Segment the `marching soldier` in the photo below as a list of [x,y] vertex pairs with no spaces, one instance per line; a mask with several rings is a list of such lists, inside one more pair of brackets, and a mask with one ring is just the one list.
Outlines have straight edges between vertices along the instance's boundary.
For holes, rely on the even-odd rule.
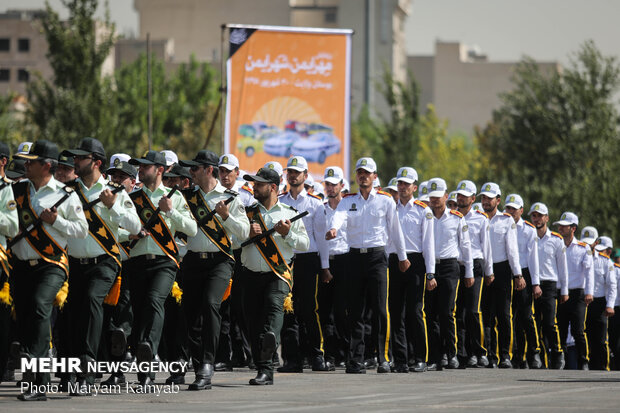
[[[50,317],[53,303],[69,272],[69,263],[65,248],[69,238],[85,238],[88,234],[88,224],[78,197],[72,190],[53,178],[59,154],[57,145],[45,140],[39,140],[32,146],[27,154],[16,155],[26,160],[26,175],[28,179],[14,185],[13,188],[22,236],[14,239],[11,251],[15,258],[13,283],[15,294],[14,299],[23,358],[39,358],[47,356],[50,342]],[[23,382],[44,385],[50,382],[50,373],[32,373],[24,372]],[[24,393],[17,397],[25,401],[46,400],[46,395],[31,388]]]
[[[165,188],[162,182],[166,161],[163,154],[152,150],[147,152],[140,158],[131,158],[130,164],[139,166],[139,177],[143,185],[143,189],[134,191],[130,194],[143,225],[139,236],[131,236],[137,241],[131,249],[131,257],[128,267],[131,272],[130,283],[130,291],[134,320],[132,331],[133,346],[137,362],[150,362],[157,353],[162,332],[164,317],[164,302],[170,292],[179,266],[178,262],[179,256],[178,248],[174,240],[174,234],[178,231],[190,236],[195,236],[197,231],[196,223],[192,218],[187,204],[181,194]],[[145,386],[152,384],[155,375],[151,373],[138,373],[140,385]]]
[[[561,305],[568,300],[568,278],[566,254],[566,248],[561,235],[548,229],[547,224],[549,219],[547,205],[537,202],[531,206],[529,213],[533,223],[536,227],[538,239],[539,269],[540,287],[542,292],[540,297],[535,300],[535,313],[539,329],[542,333],[542,346],[544,350],[545,364],[552,369],[563,369],[565,365],[564,354],[559,341],[559,333],[556,318],[558,300]],[[550,361],[546,361],[550,354]]]
[[472,206],[476,197],[477,187],[472,181],[464,180],[457,185],[456,198],[458,210],[465,218],[470,238],[473,263],[473,278],[465,278],[465,267],[460,265],[460,281],[456,308],[459,351],[460,360],[469,368],[476,367],[484,367],[488,365],[487,351],[484,345],[484,331],[480,305],[484,276],[493,276],[493,264],[490,240],[490,225],[488,217],[484,212],[472,210]]
[[566,342],[568,334],[569,322],[571,334],[574,339],[577,352],[578,369],[588,370],[588,346],[584,332],[584,328],[587,306],[593,301],[594,273],[592,251],[588,245],[577,240],[574,235],[578,224],[578,216],[571,212],[564,212],[560,220],[553,223],[558,226],[558,231],[563,238],[566,249],[566,256],[568,268],[568,289],[569,300],[559,306],[557,312],[558,325],[560,332],[561,347],[566,351]]
[[614,315],[614,308],[617,291],[617,282],[614,267],[610,255],[613,247],[612,240],[608,237],[602,236],[597,239],[595,247],[596,251],[594,261],[594,279],[593,300],[588,307],[586,322],[586,332],[590,348],[590,367],[594,370],[609,370],[609,360],[608,333],[607,329],[608,325],[608,318]]
[[220,183],[227,189],[237,192],[241,203],[245,206],[251,206],[256,200],[254,199],[252,189],[242,181],[238,179],[240,171],[239,168],[239,160],[232,154],[224,154],[219,159],[218,166]]
[[[424,299],[427,273],[432,276],[435,272],[435,253],[434,222],[431,209],[423,203],[414,199],[413,195],[417,188],[418,175],[416,170],[410,167],[401,167],[397,173],[398,199],[396,209],[404,237],[407,258],[412,265],[404,273],[398,269],[398,255],[393,251],[389,256],[390,283],[389,288],[389,305],[391,321],[392,351],[394,359],[394,372],[405,373],[411,370],[415,372],[424,372],[427,368],[428,354],[426,317],[424,313]],[[413,342],[414,360],[408,360],[408,343]]]
[[[234,266],[233,246],[231,236],[241,239],[247,238],[249,233],[249,224],[243,204],[236,198],[237,193],[222,186],[217,179],[219,158],[214,152],[202,150],[191,160],[181,161],[181,166],[188,166],[196,187],[185,191],[185,196],[192,214],[198,223],[199,232],[188,238],[188,251],[184,259],[182,268],[184,292],[183,305],[188,327],[191,331],[189,343],[189,348],[196,377],[195,381],[189,385],[189,390],[197,390],[210,389],[219,337],[221,318],[219,311],[224,294],[232,277]],[[225,204],[232,199],[230,205]]]
[[[389,358],[389,317],[387,309],[388,289],[387,258],[385,252],[385,247],[389,240],[395,246],[399,261],[399,270],[404,273],[410,266],[405,247],[404,237],[398,221],[395,204],[388,193],[375,190],[372,186],[377,175],[375,161],[371,158],[365,157],[359,159],[356,164],[356,178],[360,192],[346,195],[338,205],[337,210],[327,226],[329,230],[326,235],[327,240],[334,239],[345,223],[348,241],[350,246],[349,259],[349,280],[348,311],[351,334],[348,365],[345,373],[356,374],[365,373],[364,360],[364,308],[370,305],[377,321],[378,349],[378,373],[390,373]],[[368,294],[373,298],[370,304],[366,302]]]
[[[499,368],[512,368],[511,364],[513,333],[512,316],[511,312],[513,288],[517,291],[523,290],[526,285],[522,275],[518,247],[516,223],[509,213],[498,213],[498,207],[501,202],[501,190],[497,184],[490,182],[482,185],[481,200],[483,208],[490,220],[490,236],[493,264],[493,275],[486,277],[485,282],[486,287],[483,293],[484,307],[485,328],[490,332],[489,361],[489,367],[495,367],[496,363]],[[494,327],[496,322],[497,328],[497,334]],[[499,354],[492,350],[497,348]]]
[[282,353],[285,363],[282,367],[278,368],[278,372],[303,372],[303,359],[302,348],[305,347],[299,330],[304,327],[306,331],[311,365],[313,371],[332,371],[336,368],[330,363],[325,363],[323,345],[324,339],[318,311],[318,279],[329,278],[329,252],[327,243],[323,235],[325,231],[325,210],[321,199],[317,196],[307,192],[304,187],[304,183],[308,176],[308,168],[306,160],[300,156],[292,156],[287,163],[287,179],[289,186],[289,191],[280,195],[279,201],[301,212],[308,211],[308,215],[303,218],[305,227],[310,241],[310,246],[305,252],[295,251],[294,262],[296,270],[293,288],[294,313],[285,315],[282,339]]
[[[273,354],[277,347],[283,320],[285,300],[292,290],[293,276],[291,264],[294,255],[293,250],[306,251],[310,245],[310,240],[307,234],[302,220],[290,221],[296,214],[295,209],[278,201],[280,178],[277,172],[268,168],[261,168],[256,175],[244,175],[244,179],[254,182],[254,195],[258,202],[246,209],[250,224],[249,238],[254,241],[242,249],[242,262],[245,270],[243,298],[245,315],[249,328],[253,360],[257,369],[257,376],[249,381],[250,385],[273,385]],[[262,235],[260,240],[254,238]]]
[[[537,324],[534,318],[533,309],[534,299],[538,299],[542,293],[539,276],[538,239],[535,226],[522,218],[524,202],[519,194],[511,194],[506,197],[505,209],[513,218],[517,227],[517,238],[519,249],[519,257],[522,274],[526,283],[526,289],[514,292],[513,301],[513,308],[516,338],[516,352],[513,356],[513,360],[519,369],[527,367],[534,369],[542,369],[542,362],[540,358],[540,341]],[[527,360],[524,360],[526,344],[528,349]]]

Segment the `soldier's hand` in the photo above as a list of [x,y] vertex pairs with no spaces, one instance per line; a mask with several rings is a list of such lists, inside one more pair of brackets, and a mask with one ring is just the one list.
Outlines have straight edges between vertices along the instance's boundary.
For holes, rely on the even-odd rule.
[[158,205],[161,211],[165,213],[171,211],[172,209],[172,200],[165,196],[160,199],[160,200]]
[[40,217],[42,221],[51,225],[56,221],[58,214],[56,208],[46,208],[41,212]]
[[129,237],[130,240],[138,240],[150,235],[150,232],[143,228],[136,235],[130,234]]
[[100,197],[99,198],[104,205],[109,209],[112,208],[116,200],[117,194],[112,193],[111,189],[106,189],[100,193]]
[[259,224],[257,223],[251,223],[250,228],[250,232],[249,237],[252,238],[258,235],[262,234],[262,230]]
[[337,230],[335,229],[331,229],[326,233],[325,238],[327,240],[331,240],[335,238],[336,238],[337,234]]
[[515,284],[514,282],[515,289],[516,291],[520,291],[522,290],[526,287],[526,283],[524,278],[523,277],[519,277],[515,279]]
[[465,278],[464,280],[464,284],[466,288],[470,288],[474,285],[475,279],[473,278]]
[[604,315],[605,317],[609,317],[613,316],[615,312],[614,313],[614,308],[608,307],[605,310]]
[[492,284],[494,280],[494,274],[490,274],[492,275],[485,276],[484,282],[485,286],[488,286]]
[[566,302],[567,301],[568,301],[569,296],[567,295],[561,295],[560,298],[560,303],[562,304]]
[[291,226],[291,221],[287,219],[288,220],[280,220],[274,227],[276,231],[277,232],[284,237],[289,233]]
[[219,201],[215,206],[216,213],[220,215],[224,221],[228,218],[229,214],[229,210],[228,205],[223,201]]
[[584,296],[584,301],[586,305],[586,306],[590,304],[593,300],[593,295],[589,294],[588,294]]
[[542,291],[539,285],[535,285],[534,287],[533,285],[533,292],[532,290],[533,296],[533,298],[536,299],[540,298],[542,295]]
[[437,286],[437,282],[436,279],[433,278],[432,280],[427,280],[426,287],[427,290],[430,291],[434,290]]
[[329,283],[333,278],[333,276],[330,271],[329,269],[321,269],[320,272],[320,276],[321,282],[325,283]]
[[402,261],[399,261],[399,268],[400,272],[405,272],[410,268],[411,264],[409,260],[407,259],[406,259]]

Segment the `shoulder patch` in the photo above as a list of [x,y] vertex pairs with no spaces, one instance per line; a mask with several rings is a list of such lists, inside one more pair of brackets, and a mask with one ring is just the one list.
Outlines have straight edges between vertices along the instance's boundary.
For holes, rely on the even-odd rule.
[[344,195],[343,198],[349,197],[352,196],[357,195],[357,193],[348,193]]
[[525,224],[535,229],[536,229],[535,225],[534,225],[528,221],[527,220],[523,220]]
[[489,218],[487,213],[484,212],[479,210],[476,210],[476,213],[480,214],[484,216],[488,219]]
[[236,196],[238,195],[238,192],[235,191],[230,189],[226,189],[225,192],[226,194],[230,194]]
[[245,184],[240,188],[245,190],[247,191],[253,195],[253,190],[249,185]]
[[512,218],[512,217],[509,213],[503,212],[502,215]]
[[599,255],[608,259],[610,259],[610,256],[599,251],[598,253]]
[[16,201],[14,200],[9,200],[6,207],[7,207],[7,210],[12,211],[16,209],[17,205]]
[[450,213],[459,217],[459,218],[463,218],[462,212],[461,214],[459,211],[454,210],[450,210]]
[[551,233],[552,235],[557,237],[562,240],[563,240],[563,238],[559,233],[552,231]]
[[322,202],[322,199],[317,195],[310,193],[306,193],[310,196]]
[[380,190],[377,191],[378,194],[383,194],[381,195],[387,196],[391,198],[392,198],[392,195],[384,191]]
[[614,266],[618,268],[620,268],[620,264],[614,262]]
[[426,208],[427,206],[428,205],[423,202],[418,200],[414,200],[414,204],[420,206],[418,207]]
[[587,249],[587,244],[583,242],[579,241],[575,242],[578,243],[576,244],[582,247],[586,247]]

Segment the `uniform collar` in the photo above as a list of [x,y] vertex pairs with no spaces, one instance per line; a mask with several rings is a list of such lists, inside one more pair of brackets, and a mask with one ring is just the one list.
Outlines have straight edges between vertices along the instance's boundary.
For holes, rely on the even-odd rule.
[[[106,178],[101,174],[98,180],[94,183],[92,188],[89,188],[91,189],[95,188],[95,186],[100,185],[98,186],[104,187],[106,186],[108,182]],[[88,190],[90,190],[86,186],[83,181],[79,176],[77,179],[77,180],[82,186],[84,188]]]
[[408,206],[410,207],[414,205],[415,199],[413,196],[409,201],[405,204],[402,203],[400,197],[397,204],[397,206],[401,206],[404,207]]
[[[39,188],[38,192],[42,190],[43,189],[48,188],[53,191],[64,187],[65,185],[51,176],[49,181],[43,186]],[[27,180],[32,188],[34,189],[34,184],[29,180]]]
[[[370,192],[368,198],[369,199],[373,198],[377,193],[377,190],[373,188]],[[360,199],[364,199],[360,192],[358,190],[357,195]]]
[[259,207],[262,211],[266,212],[270,212],[277,209],[281,209],[283,208],[283,204],[278,200],[271,209],[267,210],[265,206],[260,202],[258,202]]
[[156,195],[162,193],[166,194],[166,187],[162,184],[164,183],[160,183],[160,184],[152,193],[150,190],[147,186],[143,186],[143,189],[147,194],[152,195]]
[[[307,197],[308,194],[305,188],[303,188],[301,192],[298,194],[297,199]],[[296,199],[292,197],[290,190],[286,193],[285,197],[286,196],[292,199],[296,200]]]
[[221,194],[225,192],[227,190],[218,180],[215,187],[208,193],[206,193],[198,186],[197,186],[202,193],[206,195],[212,192],[220,193]]

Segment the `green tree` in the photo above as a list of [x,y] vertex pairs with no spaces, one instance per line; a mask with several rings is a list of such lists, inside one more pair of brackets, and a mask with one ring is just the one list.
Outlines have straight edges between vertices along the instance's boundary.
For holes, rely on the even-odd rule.
[[620,196],[620,137],[618,129],[619,119],[614,100],[620,81],[620,68],[615,57],[605,57],[590,40],[584,44],[572,57],[569,67],[561,71],[543,72],[532,59],[524,59],[518,66],[513,77],[514,89],[502,95],[503,106],[493,113],[493,121],[478,133],[481,149],[490,162],[484,176],[501,184],[505,192],[512,191],[522,194],[527,203],[542,201],[549,206],[551,215],[557,217],[562,211],[571,210],[578,214],[582,225],[595,225],[601,233],[617,237],[620,233],[620,218],[617,213],[616,201]]

